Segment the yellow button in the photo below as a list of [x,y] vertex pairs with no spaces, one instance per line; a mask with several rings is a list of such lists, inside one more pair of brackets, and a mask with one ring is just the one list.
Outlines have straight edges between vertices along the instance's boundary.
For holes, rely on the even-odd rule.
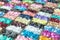
[[36,18],[32,18],[34,19],[31,21],[38,23],[45,25],[47,22],[47,21]]
[[25,24],[27,24],[31,21],[26,19],[27,18],[18,17],[14,20]]
[[51,40],[51,38],[48,38],[44,36],[40,36],[39,39],[40,40]]

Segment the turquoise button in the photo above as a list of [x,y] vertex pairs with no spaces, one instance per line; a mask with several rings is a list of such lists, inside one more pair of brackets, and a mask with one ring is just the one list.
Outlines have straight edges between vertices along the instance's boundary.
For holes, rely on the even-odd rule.
[[50,17],[53,18],[57,18],[57,15],[54,14]]
[[46,4],[46,0],[35,0],[36,3]]
[[3,40],[3,35],[1,33],[0,38],[0,40]]
[[14,6],[14,9],[16,9],[20,11],[24,11],[28,9],[27,8],[23,6]]
[[5,39],[8,40],[13,40],[13,39],[9,37],[10,38]]
[[3,36],[3,40],[6,40],[7,38],[7,36]]
[[6,22],[4,23],[9,24],[13,21],[11,19],[5,18]]
[[0,22],[2,22],[6,24],[10,24],[12,21],[12,20],[7,18],[1,17],[0,20]]
[[58,16],[58,20],[60,20],[60,16]]
[[51,17],[51,18],[55,18],[59,20],[60,20],[60,16],[58,15],[53,14]]

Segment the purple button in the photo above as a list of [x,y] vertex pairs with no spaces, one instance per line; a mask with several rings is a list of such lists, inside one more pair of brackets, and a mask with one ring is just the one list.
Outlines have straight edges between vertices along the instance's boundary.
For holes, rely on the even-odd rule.
[[41,16],[40,15],[36,15],[35,18],[37,18],[41,19]]
[[42,16],[41,15],[41,20],[45,20],[48,21],[48,17]]

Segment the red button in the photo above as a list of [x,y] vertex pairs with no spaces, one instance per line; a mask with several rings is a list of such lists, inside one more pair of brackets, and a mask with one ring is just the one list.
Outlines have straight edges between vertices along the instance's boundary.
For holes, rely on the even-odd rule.
[[50,21],[59,23],[59,20],[54,18],[50,18]]
[[0,23],[0,27],[4,28],[8,25],[1,22]]

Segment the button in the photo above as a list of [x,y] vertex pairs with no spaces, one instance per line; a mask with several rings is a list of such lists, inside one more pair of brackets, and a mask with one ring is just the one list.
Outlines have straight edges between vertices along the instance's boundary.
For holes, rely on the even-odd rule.
[[21,11],[24,11],[28,9],[24,6],[14,6],[14,9]]
[[48,2],[57,3],[57,0],[48,0]]
[[38,3],[44,4],[48,1],[46,0],[35,0],[36,3]]
[[60,34],[60,29],[56,27],[57,28],[53,31],[57,34]]
[[45,7],[44,7],[40,10],[47,13],[53,14],[54,10],[53,8]]
[[20,12],[8,11],[10,12],[8,12],[3,16],[12,20],[13,20],[18,16],[20,15]]
[[47,32],[45,29],[43,32],[42,30],[42,35],[47,37],[51,37],[51,31],[50,33],[47,29]]
[[28,9],[33,10],[39,12],[37,11],[41,11],[40,10],[43,6],[39,4],[33,3],[35,4],[31,4],[28,8]]
[[12,25],[17,26],[23,28],[27,27],[26,26],[26,25],[22,23],[17,21],[13,21],[12,24]]
[[45,7],[56,8],[57,6],[57,4],[56,3],[48,2],[44,5]]
[[46,30],[52,32],[56,29],[55,28],[51,26],[44,26],[44,30]]
[[0,16],[3,16],[5,13],[1,11],[0,12]]
[[40,40],[50,40],[52,39],[44,36],[40,36],[39,39]]
[[24,14],[20,14],[20,17],[25,18],[28,20],[33,18],[32,17],[28,15]]
[[9,26],[8,27],[7,25],[6,30],[9,30],[19,34],[22,30],[22,28],[17,26],[11,25]]
[[34,17],[36,14],[32,12],[28,11],[24,11],[23,14],[24,14]]
[[32,3],[34,3],[34,1],[28,0],[23,0],[23,2]]
[[60,9],[54,9],[54,14],[59,15],[60,15]]

